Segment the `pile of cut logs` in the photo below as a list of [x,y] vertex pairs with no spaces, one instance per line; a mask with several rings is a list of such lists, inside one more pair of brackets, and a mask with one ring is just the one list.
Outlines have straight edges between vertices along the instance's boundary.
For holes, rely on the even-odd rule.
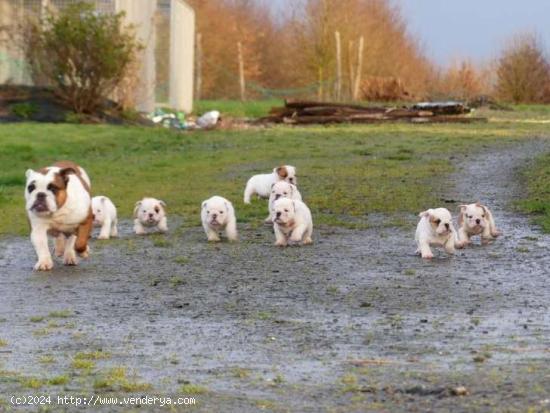
[[410,107],[370,107],[358,105],[326,102],[300,101],[285,101],[285,107],[273,107],[268,116],[258,119],[259,123],[310,124],[355,123],[380,123],[400,121],[414,123],[438,123],[451,122],[460,123],[487,122],[486,118],[466,116],[471,110],[458,102],[433,102],[419,103]]

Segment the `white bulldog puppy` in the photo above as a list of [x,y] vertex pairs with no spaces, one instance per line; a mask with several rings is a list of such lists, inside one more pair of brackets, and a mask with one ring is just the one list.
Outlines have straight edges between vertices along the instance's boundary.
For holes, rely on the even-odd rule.
[[272,185],[279,181],[285,181],[292,184],[297,185],[296,168],[289,165],[285,165],[274,168],[273,172],[268,174],[260,174],[252,176],[248,181],[244,193],[244,203],[249,204],[253,195],[255,194],[261,198],[269,198]]
[[31,240],[39,260],[34,266],[34,270],[45,271],[53,269],[53,262],[48,244],[48,235],[55,237],[55,254],[63,257],[64,265],[77,265],[77,253],[85,259],[88,255],[88,239],[91,233],[93,222],[90,191],[90,180],[85,170],[74,163],[69,161],[62,161],[36,171],[30,169],[26,171],[26,182],[25,193],[26,209],[31,228]]
[[166,205],[164,201],[153,198],[148,198],[146,197],[136,203],[134,211],[134,232],[138,235],[143,235],[147,233],[147,229],[153,230],[157,230],[163,233],[168,232],[167,219],[165,209]]
[[456,230],[453,225],[451,213],[445,208],[437,208],[424,211],[419,214],[420,220],[417,226],[415,238],[418,247],[416,253],[420,253],[423,258],[431,259],[433,256],[430,246],[443,246],[447,253],[452,254],[455,252],[455,248],[461,248],[462,246],[458,241]]
[[485,244],[502,234],[497,228],[491,211],[485,206],[478,202],[470,204],[459,206],[458,226],[459,226],[458,234],[460,240],[463,245],[467,245],[471,243],[471,237],[477,235],[481,235],[481,243]]
[[301,243],[305,245],[312,243],[313,226],[311,213],[306,204],[301,201],[284,198],[280,198],[274,202],[272,212],[272,218],[276,240],[275,245],[280,246],[286,246],[289,242],[295,244]]
[[117,223],[117,211],[115,206],[109,198],[105,196],[96,196],[92,198],[92,203],[93,221],[94,227],[101,227],[100,232],[97,238],[100,239],[107,239],[118,236]]
[[209,241],[215,242],[220,241],[219,233],[224,230],[227,237],[230,241],[238,241],[238,236],[236,222],[236,218],[233,206],[229,200],[219,196],[214,196],[202,202],[201,213],[201,218],[203,227]]
[[278,181],[272,185],[268,205],[268,212],[269,214],[265,221],[266,224],[272,224],[271,213],[275,201],[281,198],[288,198],[294,200],[302,201],[302,197],[299,191],[296,186],[285,181]]

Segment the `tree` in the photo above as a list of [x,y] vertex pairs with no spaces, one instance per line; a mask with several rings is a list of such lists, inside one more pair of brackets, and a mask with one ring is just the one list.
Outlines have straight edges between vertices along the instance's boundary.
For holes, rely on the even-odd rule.
[[544,102],[545,98],[545,93],[550,83],[550,66],[544,54],[543,48],[535,35],[529,34],[523,34],[515,37],[504,51],[498,61],[496,90],[499,97],[504,100],[516,103],[537,103]]
[[76,3],[63,8],[56,14],[49,14],[44,21],[32,21],[26,27],[26,32],[23,38],[23,45],[28,61],[35,76],[42,76],[54,89],[55,94],[68,104],[77,113],[92,113],[102,106],[103,102],[122,84],[129,70],[135,66],[138,52],[142,47],[135,38],[132,28],[123,26],[123,13],[113,15],[96,13],[92,4]]

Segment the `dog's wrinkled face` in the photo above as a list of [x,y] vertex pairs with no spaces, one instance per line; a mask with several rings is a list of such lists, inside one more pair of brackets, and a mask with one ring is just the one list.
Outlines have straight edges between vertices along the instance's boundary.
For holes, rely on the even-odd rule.
[[281,198],[292,198],[294,192],[296,188],[294,185],[289,183],[285,181],[278,181],[272,185],[271,194],[274,200],[277,200]]
[[203,208],[206,212],[207,220],[208,224],[212,226],[221,226],[226,225],[228,218],[228,212],[229,212],[227,203],[222,201],[213,200],[208,202],[203,203]]
[[429,221],[434,231],[438,235],[446,235],[450,233],[452,228],[452,217],[450,212],[445,208],[439,208],[435,209],[430,209],[421,213],[420,215],[426,217]]
[[67,186],[70,174],[76,172],[71,168],[63,168],[52,167],[37,172],[29,169],[26,173],[26,185],[25,190],[26,210],[37,216],[44,217],[50,216],[58,210],[65,204],[67,197]]
[[274,172],[278,175],[280,180],[285,181],[292,184],[297,185],[296,168],[293,166],[287,165],[283,165],[276,168],[275,167]]
[[465,223],[468,228],[475,229],[483,229],[487,225],[486,218],[487,214],[485,209],[482,205],[478,204],[471,204],[467,205],[460,205],[461,220],[460,221]]
[[167,205],[163,201],[152,198],[145,198],[138,202],[137,201],[134,211],[134,216],[138,218],[140,222],[146,225],[150,226],[157,225],[160,221],[165,215],[164,207]]
[[279,200],[275,201],[273,206],[272,213],[272,220],[276,223],[282,225],[287,225],[291,224],[294,220],[295,214],[295,206],[294,202],[290,199],[286,198],[280,198]]
[[95,197],[92,199],[93,225],[102,225],[105,220],[106,216],[105,209],[105,203],[106,197]]

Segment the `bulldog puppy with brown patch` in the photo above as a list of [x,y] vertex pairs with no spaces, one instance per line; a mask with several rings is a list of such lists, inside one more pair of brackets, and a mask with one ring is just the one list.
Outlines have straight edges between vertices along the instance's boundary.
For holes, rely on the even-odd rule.
[[470,204],[464,205],[460,205],[459,208],[458,224],[459,228],[458,234],[460,240],[463,245],[467,245],[471,243],[471,236],[481,235],[481,243],[484,245],[502,234],[497,228],[492,213],[486,206],[478,202]]
[[94,227],[101,227],[100,232],[97,238],[100,239],[107,239],[118,236],[117,223],[117,211],[115,206],[109,198],[105,196],[96,196],[92,198],[93,223]]
[[167,223],[167,219],[165,211],[166,204],[164,201],[153,198],[146,197],[136,203],[134,210],[134,232],[138,235],[143,235],[150,231],[158,230],[159,232],[164,233],[168,231]]
[[220,196],[214,196],[202,202],[201,209],[201,216],[202,224],[209,242],[216,242],[220,241],[219,233],[224,231],[229,241],[237,241],[238,237],[235,212],[232,203],[226,199]]
[[422,258],[431,259],[433,256],[430,246],[443,246],[446,252],[450,254],[454,254],[456,248],[461,248],[462,246],[458,241],[457,234],[452,222],[452,217],[450,212],[445,208],[438,208],[425,210],[419,214],[420,220],[417,226],[415,238],[418,247],[416,253],[421,254]]
[[48,244],[48,235],[56,237],[55,252],[57,256],[63,256],[64,265],[77,265],[77,253],[82,257],[88,257],[88,242],[92,229],[93,220],[92,215],[90,189],[90,180],[85,170],[74,163],[69,161],[62,161],[36,171],[30,169],[26,171],[26,186],[25,191],[26,209],[31,228],[31,241],[35,249],[38,259],[34,269],[41,271],[51,270],[54,266]]
[[312,243],[313,226],[311,213],[306,204],[301,201],[284,198],[280,198],[274,202],[272,210],[272,218],[276,240],[275,246],[287,246],[288,243],[295,244],[301,244],[306,245]]
[[275,201],[281,198],[288,198],[294,200],[302,201],[302,197],[299,191],[296,186],[285,181],[278,181],[272,185],[268,205],[268,210],[269,216],[263,221],[267,224],[272,224],[271,213]]
[[273,173],[265,174],[260,174],[252,176],[248,181],[244,193],[244,203],[249,204],[253,195],[255,194],[261,198],[269,198],[271,190],[271,186],[278,181],[285,181],[292,184],[297,185],[296,168],[289,165],[283,165],[273,169]]

